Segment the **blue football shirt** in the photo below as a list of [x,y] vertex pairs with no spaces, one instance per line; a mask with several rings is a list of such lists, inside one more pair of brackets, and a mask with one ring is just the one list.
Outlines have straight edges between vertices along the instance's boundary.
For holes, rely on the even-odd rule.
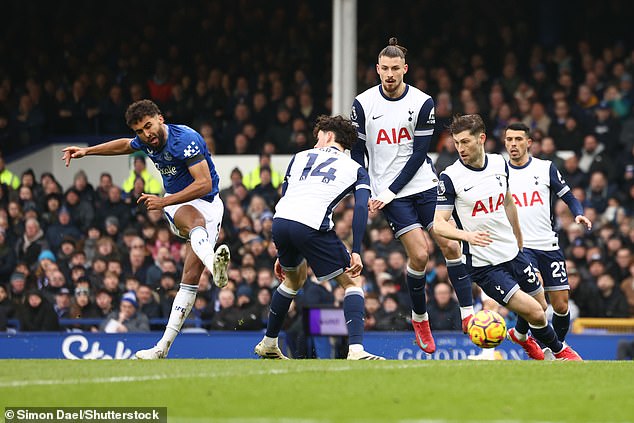
[[219,178],[204,139],[199,133],[185,125],[166,124],[168,131],[167,143],[159,150],[155,150],[142,143],[137,136],[130,142],[133,149],[144,151],[153,162],[162,176],[164,188],[167,193],[173,194],[181,191],[195,181],[188,168],[206,159],[209,168],[212,181],[212,191],[201,198],[211,203],[219,191]]

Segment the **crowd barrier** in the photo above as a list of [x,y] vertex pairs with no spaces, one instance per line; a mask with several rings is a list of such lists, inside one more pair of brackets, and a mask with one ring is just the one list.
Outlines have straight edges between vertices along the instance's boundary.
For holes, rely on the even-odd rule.
[[[160,332],[128,334],[76,333],[30,333],[0,334],[0,359],[21,359],[25,358],[52,359],[131,359],[136,350],[147,348],[155,343],[160,337]],[[365,334],[364,343],[367,350],[384,356],[389,359],[408,360],[446,360],[450,359],[459,360],[466,359],[468,355],[478,353],[479,349],[473,345],[465,335],[453,332],[438,332],[434,333],[438,351],[431,355],[424,353],[415,345],[412,332],[371,332]],[[263,332],[234,332],[206,331],[202,329],[192,328],[179,335],[170,352],[170,358],[184,358],[235,359],[254,358],[253,349],[263,336]],[[612,360],[616,358],[617,345],[620,340],[634,341],[634,334],[593,334],[585,335],[569,334],[566,341],[586,360]],[[505,340],[497,349],[501,358],[516,360],[527,359],[524,351],[517,345]]]

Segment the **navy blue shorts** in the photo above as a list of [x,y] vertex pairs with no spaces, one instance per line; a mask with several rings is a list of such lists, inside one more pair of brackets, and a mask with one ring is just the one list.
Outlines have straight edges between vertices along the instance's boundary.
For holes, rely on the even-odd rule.
[[334,231],[321,232],[295,221],[279,218],[274,218],[272,228],[272,236],[278,251],[278,256],[281,266],[286,270],[292,270],[299,266],[305,258],[319,281],[328,280],[336,277],[343,273],[350,264],[350,255],[342,241],[338,237]]
[[382,209],[385,217],[397,238],[414,228],[421,227],[428,230],[432,227],[437,199],[437,188],[433,188],[426,191],[401,198],[394,199]]
[[507,304],[510,299],[515,292],[520,289],[533,297],[543,290],[534,268],[531,263],[523,252],[519,252],[515,258],[507,262],[496,265],[485,266],[481,267],[472,267],[471,272],[472,279],[480,286],[487,295],[501,304]]
[[534,249],[524,248],[523,250],[526,255],[539,273],[541,273],[545,291],[550,291],[569,290],[569,286],[565,262],[565,258],[561,249],[549,251],[538,250]]

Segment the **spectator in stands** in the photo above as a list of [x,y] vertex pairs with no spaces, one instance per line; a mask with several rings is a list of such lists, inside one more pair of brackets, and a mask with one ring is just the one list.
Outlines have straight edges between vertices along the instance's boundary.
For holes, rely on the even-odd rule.
[[365,297],[365,310],[364,329],[365,331],[376,330],[376,314],[381,307],[380,299],[378,294],[374,292],[366,292]]
[[80,192],[75,187],[71,187],[64,194],[65,201],[64,205],[68,210],[70,214],[71,220],[81,231],[86,231],[93,222],[95,218],[95,209],[91,202],[81,200]]
[[83,235],[79,228],[71,222],[71,216],[70,212],[65,206],[59,209],[58,218],[58,222],[51,224],[46,230],[46,239],[51,249],[55,255],[59,252],[59,248],[63,240],[67,238],[78,240],[82,239]]
[[612,184],[609,183],[607,175],[602,171],[597,170],[590,174],[589,185],[586,192],[586,198],[584,202],[584,207],[589,207],[594,208],[599,215],[604,212],[608,206],[608,200],[615,195],[616,187]]
[[433,300],[429,301],[427,306],[430,322],[432,330],[462,331],[462,326],[459,305],[452,297],[453,293],[453,288],[449,283],[443,282],[438,282],[433,289]]
[[161,308],[158,302],[158,295],[154,293],[152,289],[149,285],[140,284],[136,291],[136,294],[140,309],[140,311],[146,315],[150,319],[163,317],[162,316]]
[[581,187],[585,188],[587,185],[588,175],[584,172],[578,167],[579,159],[576,154],[572,154],[572,155],[565,159],[563,167],[559,168],[561,173],[568,185],[572,188]]
[[113,301],[113,296],[109,291],[104,288],[99,288],[95,296],[95,304],[97,307],[98,315],[100,318],[104,318],[110,314],[114,310]]
[[598,143],[604,146],[606,153],[612,155],[620,151],[621,147],[618,138],[621,131],[621,122],[613,116],[610,105],[605,101],[601,101],[595,109],[595,112],[593,118],[590,122],[589,130],[596,136]]
[[118,274],[114,271],[110,270],[106,270],[103,280],[102,288],[109,292],[113,299],[112,303],[115,308],[119,305],[119,302],[123,292],[121,286]]
[[58,317],[53,307],[45,297],[37,290],[32,290],[27,293],[25,302],[22,308],[18,311],[18,316],[20,324],[20,330],[24,332],[60,331],[59,321]]
[[275,146],[277,153],[286,154],[291,152],[291,144],[290,144],[292,132],[292,122],[291,120],[292,116],[290,111],[285,104],[280,104],[277,109],[275,121],[270,125],[266,133],[266,138],[272,141]]
[[587,134],[583,139],[583,144],[579,161],[579,168],[585,173],[589,174],[595,171],[601,171],[610,177],[614,174],[614,171],[612,162],[606,154],[604,145],[599,143],[597,137],[593,134]]
[[[96,305],[90,300],[90,291],[88,282],[86,281],[78,284],[74,292],[74,296],[70,308],[70,319],[98,319],[102,317]],[[89,331],[96,332],[98,329],[98,325],[90,324],[77,324],[71,326],[84,331]]]
[[144,182],[143,192],[146,193],[160,195],[163,190],[161,182],[152,176],[150,172],[147,170],[145,154],[141,152],[132,154],[133,160],[133,167],[127,179],[122,183],[122,191],[128,193],[133,191],[136,177],[141,177]]
[[408,323],[398,301],[398,297],[394,294],[387,294],[383,300],[381,309],[378,310],[375,314],[375,318],[376,322],[375,329],[379,331],[396,331],[394,330],[404,331],[409,330],[410,325]]
[[98,185],[96,189],[95,210],[99,210],[106,206],[108,201],[110,188],[113,186],[113,182],[111,174],[107,172],[103,172],[100,176]]
[[71,317],[70,310],[71,303],[70,296],[70,292],[68,288],[63,287],[55,294],[54,309],[59,319],[66,319]]
[[235,303],[235,295],[231,289],[223,288],[219,293],[218,298],[220,310],[214,315],[209,328],[219,330],[235,330],[239,329],[239,321],[242,317],[242,313],[238,306]]
[[45,235],[41,228],[37,219],[33,218],[28,218],[25,223],[25,229],[24,234],[17,242],[15,247],[18,260],[26,262],[31,267],[37,262],[37,258],[43,250],[48,250],[49,246],[45,238]]
[[260,183],[255,186],[252,190],[252,200],[257,196],[262,197],[266,203],[266,204],[269,209],[273,209],[279,198],[277,187],[273,186],[272,179],[272,169],[268,166],[261,166],[260,169]]
[[121,190],[118,186],[114,185],[108,189],[108,199],[102,209],[97,210],[96,217],[98,222],[105,222],[107,218],[111,216],[117,218],[118,226],[123,229],[127,227],[131,220],[132,215],[131,211],[131,207],[123,202]]
[[243,176],[241,171],[238,167],[234,167],[230,174],[230,185],[225,188],[220,190],[219,194],[225,203],[225,207],[228,208],[226,204],[228,196],[234,193],[235,188],[242,185]]
[[146,315],[139,311],[136,296],[133,292],[126,292],[122,297],[119,309],[112,312],[105,318],[99,326],[99,330],[108,333],[148,332],[150,331],[149,321]]
[[264,153],[260,153],[259,158],[258,165],[248,173],[243,176],[242,182],[244,186],[247,190],[251,190],[257,186],[261,182],[260,177],[260,168],[267,166],[271,169],[271,183],[276,190],[283,181],[284,176],[272,168],[271,163],[271,154],[266,153],[262,152]]
[[141,244],[143,245],[131,248],[128,255],[128,259],[123,270],[124,274],[134,276],[137,280],[142,281],[146,281],[147,277],[147,273],[151,263],[146,262],[145,244]]
[[597,286],[599,290],[600,308],[599,317],[629,317],[627,301],[622,291],[615,284],[614,278],[608,274],[603,274],[597,278]]

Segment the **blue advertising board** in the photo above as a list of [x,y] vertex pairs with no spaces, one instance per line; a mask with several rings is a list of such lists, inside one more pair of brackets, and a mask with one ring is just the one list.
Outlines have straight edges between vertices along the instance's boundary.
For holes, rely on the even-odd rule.
[[[160,337],[160,333],[128,334],[86,333],[21,333],[0,335],[0,359],[37,358],[78,359],[130,359],[137,350],[147,348],[155,343]],[[464,360],[471,354],[478,354],[480,350],[470,342],[466,336],[453,332],[438,332],[434,334],[437,347],[436,352],[430,355],[423,352],[415,345],[412,332],[370,332],[365,335],[364,343],[367,350],[384,356],[389,359],[406,360]],[[180,333],[170,352],[170,358],[186,358],[235,359],[254,358],[253,349],[263,336],[262,332],[214,332]],[[616,358],[616,351],[619,340],[628,340],[634,343],[634,334],[601,334],[579,335],[569,334],[566,341],[586,360],[612,360]],[[497,349],[503,359],[523,360],[527,358],[523,350],[511,342],[505,341]]]

